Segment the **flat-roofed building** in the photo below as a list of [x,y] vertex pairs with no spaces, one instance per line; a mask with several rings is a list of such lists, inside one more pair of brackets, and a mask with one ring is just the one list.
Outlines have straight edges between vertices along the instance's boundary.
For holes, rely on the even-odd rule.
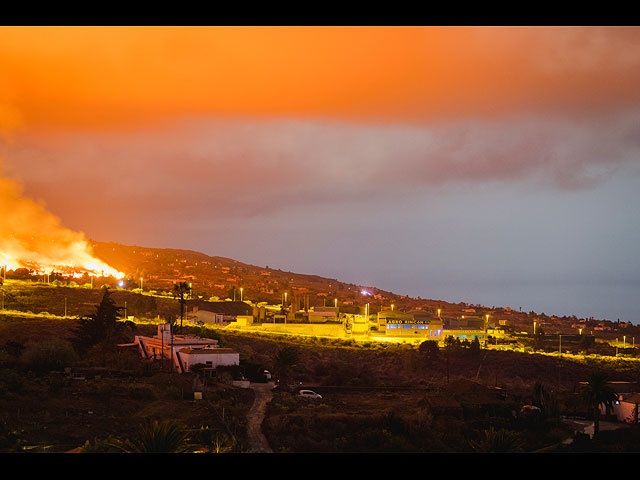
[[443,323],[441,319],[437,317],[433,317],[426,313],[421,311],[411,312],[401,312],[390,310],[386,310],[378,313],[378,331],[385,332],[386,336],[401,337],[405,338],[410,337],[438,341],[442,339],[443,331]]
[[191,371],[194,365],[201,365],[206,369],[214,369],[219,366],[228,366],[239,365],[239,353],[236,352],[229,348],[183,348],[176,352],[176,358],[180,371],[185,373]]
[[[185,373],[185,368],[182,362],[183,357],[193,366],[196,356],[202,361],[202,355],[212,361],[217,358],[218,362],[222,361],[227,363],[229,358],[235,358],[240,355],[237,354],[229,356],[232,352],[228,349],[222,349],[218,347],[218,340],[205,338],[189,335],[176,335],[171,333],[170,324],[162,324],[158,326],[158,333],[156,337],[139,336],[135,336],[135,343],[138,347],[143,358],[152,359],[160,359],[167,358],[171,359],[173,368],[180,373]],[[224,355],[217,357],[214,355]],[[184,351],[184,355],[180,353]]]

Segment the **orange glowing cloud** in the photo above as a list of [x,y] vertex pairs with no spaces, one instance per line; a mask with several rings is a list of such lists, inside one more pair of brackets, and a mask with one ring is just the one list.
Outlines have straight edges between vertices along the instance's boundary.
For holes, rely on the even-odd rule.
[[11,97],[12,122],[19,111],[28,125],[114,125],[172,115],[222,114],[320,116],[383,120],[429,119],[445,115],[499,113],[511,109],[555,108],[600,102],[637,102],[640,98],[636,85],[640,79],[639,28],[598,28],[336,27],[5,27],[0,29],[0,60],[5,74],[0,79],[0,90]]

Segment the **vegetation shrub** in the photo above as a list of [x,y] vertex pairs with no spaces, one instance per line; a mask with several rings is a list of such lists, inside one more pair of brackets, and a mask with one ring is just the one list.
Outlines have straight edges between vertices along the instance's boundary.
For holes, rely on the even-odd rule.
[[32,343],[27,346],[21,357],[21,361],[29,368],[34,371],[40,373],[61,369],[74,363],[78,359],[71,343],[67,341],[54,338]]
[[24,438],[24,431],[13,429],[2,420],[0,423],[0,451],[5,452],[20,452],[22,448],[27,442]]
[[193,446],[189,442],[187,430],[185,425],[174,420],[150,420],[140,427],[137,435],[130,439],[120,440],[119,438],[109,444],[124,453],[187,453],[193,450]]
[[4,344],[2,348],[2,352],[3,352],[10,356],[15,358],[19,358],[26,347],[22,343],[10,340]]
[[501,428],[497,429],[491,427],[487,430],[485,430],[480,438],[471,442],[474,451],[481,453],[512,453],[521,452],[523,448],[522,441],[519,434],[514,431]]
[[208,426],[202,426],[202,427],[191,435],[191,441],[200,446],[202,450],[208,453],[216,453],[231,452],[237,443],[234,439],[225,432],[219,429]]
[[104,440],[96,439],[93,444],[88,442],[82,447],[81,453],[119,453],[122,451],[114,445],[119,441],[114,437],[109,437]]
[[129,394],[130,398],[138,400],[155,400],[156,396],[154,392],[150,387],[138,386],[133,386],[129,388]]
[[183,390],[181,387],[174,385],[170,385],[165,388],[164,395],[170,399],[179,400],[183,399],[184,395]]
[[49,378],[48,385],[49,391],[53,393],[57,393],[63,390],[64,387],[69,386],[71,380],[67,377],[57,375]]
[[22,377],[19,373],[14,370],[10,369],[0,369],[0,395],[3,395],[9,392],[12,393],[18,393],[22,390],[23,386],[23,382]]
[[290,451],[301,453],[329,452],[334,453],[383,453],[406,452],[432,452],[453,451],[460,446],[443,446],[439,438],[440,432],[431,428],[425,423],[416,423],[410,418],[404,418],[391,414],[367,415],[331,414],[320,414],[310,415],[306,412],[289,415],[268,416],[264,424],[265,433],[273,447],[278,451]]

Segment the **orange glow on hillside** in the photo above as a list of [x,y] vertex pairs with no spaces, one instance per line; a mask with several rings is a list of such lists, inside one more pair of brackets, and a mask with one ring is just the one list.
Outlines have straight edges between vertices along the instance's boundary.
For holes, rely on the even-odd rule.
[[92,255],[90,246],[82,233],[72,231],[62,226],[59,219],[47,211],[44,206],[22,196],[21,188],[17,183],[6,179],[0,179],[0,267],[10,271],[26,267],[37,275],[48,274],[54,271],[67,276],[80,277],[85,273],[97,276],[110,276],[116,278],[123,278],[124,274],[112,268]]

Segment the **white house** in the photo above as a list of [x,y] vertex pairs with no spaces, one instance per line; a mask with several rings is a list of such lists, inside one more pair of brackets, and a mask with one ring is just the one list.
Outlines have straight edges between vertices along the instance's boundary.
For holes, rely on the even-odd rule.
[[209,369],[215,368],[219,366],[228,366],[239,365],[239,353],[235,352],[231,349],[227,348],[184,348],[176,352],[176,362],[179,366],[179,371],[183,372],[187,372],[191,371],[192,367],[200,364]]
[[208,339],[190,335],[175,335],[171,333],[170,324],[160,324],[158,328],[158,333],[156,337],[136,336],[135,341],[143,358],[152,359],[171,358],[173,368],[180,373],[189,372],[189,366],[201,363],[212,368],[223,365],[239,365],[239,354],[234,352],[230,349],[218,347],[218,340]]

